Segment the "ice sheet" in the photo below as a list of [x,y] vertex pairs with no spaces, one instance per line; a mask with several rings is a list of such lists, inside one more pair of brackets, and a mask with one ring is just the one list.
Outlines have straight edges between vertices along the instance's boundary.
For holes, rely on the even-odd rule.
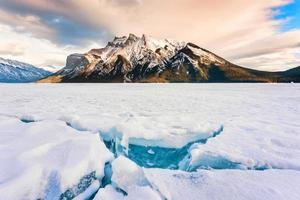
[[[300,194],[295,187],[299,185],[300,157],[300,85],[296,84],[51,84],[16,84],[12,85],[0,84],[0,157],[1,161],[0,180],[0,194],[11,199],[26,195],[30,198],[45,197],[51,198],[64,193],[66,188],[72,188],[73,193],[80,194],[79,198],[89,195],[99,188],[96,197],[134,198],[138,194],[152,194],[155,199],[159,193],[159,198],[178,199],[191,195],[191,199],[197,197],[221,199],[223,193],[227,199],[299,199]],[[125,156],[144,167],[156,166],[162,169],[143,169],[139,167],[137,171],[146,173],[149,185],[142,187],[134,184],[126,195],[110,184],[111,180],[107,180],[105,185],[96,185],[93,170],[100,183],[103,176],[110,177],[104,171],[104,166],[110,166],[114,159],[108,148],[117,156]],[[151,163],[160,160],[164,152],[170,163],[177,151],[184,159],[175,167],[169,167],[163,163]],[[85,192],[75,187],[82,180],[92,184],[89,189],[85,187]],[[117,153],[107,146],[117,140],[122,150]],[[187,187],[180,188],[177,184],[181,183]],[[15,194],[16,188],[22,188],[19,192]],[[170,171],[166,168],[172,168],[177,170]]]

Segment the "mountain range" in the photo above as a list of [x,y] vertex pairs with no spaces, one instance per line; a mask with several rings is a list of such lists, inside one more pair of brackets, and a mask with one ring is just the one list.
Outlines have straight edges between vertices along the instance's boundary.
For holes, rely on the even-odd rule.
[[52,73],[50,72],[45,70],[34,66],[33,65],[17,61],[8,59],[0,58],[0,82],[12,83],[16,83],[31,82],[39,80],[48,76]]
[[[25,82],[37,80],[41,83],[82,82],[151,82],[233,82],[300,82],[300,67],[280,72],[271,72],[255,70],[238,66],[213,53],[190,42],[184,42],[167,39],[158,39],[145,35],[141,37],[131,34],[128,36],[116,37],[103,48],[97,49],[93,49],[86,53],[82,54],[72,54],[67,57],[66,66],[60,70],[52,74],[44,70],[36,68],[33,66],[15,61],[11,61],[2,59],[2,67],[0,74],[7,74],[1,76],[0,80],[10,79],[7,82]],[[14,66],[13,68],[8,66]]]
[[291,70],[280,72],[268,72],[255,70],[242,67],[235,65],[215,54],[192,43],[182,42],[166,39],[158,39],[144,35],[140,37],[131,34],[128,36],[116,37],[103,48],[97,49],[93,49],[84,54],[73,54],[67,57],[66,67],[39,82],[292,82],[300,82],[300,71],[299,67]]

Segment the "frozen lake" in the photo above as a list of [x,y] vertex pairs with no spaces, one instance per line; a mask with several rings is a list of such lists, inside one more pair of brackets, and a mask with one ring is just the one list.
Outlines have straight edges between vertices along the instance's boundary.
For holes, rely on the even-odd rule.
[[42,198],[46,199],[69,198],[87,199],[91,197],[98,199],[182,199],[300,199],[299,185],[300,179],[300,84],[48,84],[0,84],[0,195],[6,199],[33,199]]

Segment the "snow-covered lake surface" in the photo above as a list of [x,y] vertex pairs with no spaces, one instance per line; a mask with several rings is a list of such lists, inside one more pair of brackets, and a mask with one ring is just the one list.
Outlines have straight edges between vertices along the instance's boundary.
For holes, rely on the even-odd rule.
[[81,199],[196,199],[291,199],[300,200],[300,84],[48,84],[0,84],[0,199],[70,199],[74,198]]

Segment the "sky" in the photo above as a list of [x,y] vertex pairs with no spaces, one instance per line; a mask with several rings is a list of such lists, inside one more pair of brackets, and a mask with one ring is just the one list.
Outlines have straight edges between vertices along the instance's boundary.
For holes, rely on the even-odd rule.
[[145,34],[160,38],[168,38],[183,41],[192,42],[217,54],[222,57],[238,65],[255,69],[273,71],[285,70],[300,65],[300,0],[157,0],[17,0],[0,0],[0,57],[19,60],[43,67],[52,66],[57,68],[64,67],[67,55],[74,53],[84,53],[93,48],[101,48],[115,36],[122,36],[131,33],[138,35]]

